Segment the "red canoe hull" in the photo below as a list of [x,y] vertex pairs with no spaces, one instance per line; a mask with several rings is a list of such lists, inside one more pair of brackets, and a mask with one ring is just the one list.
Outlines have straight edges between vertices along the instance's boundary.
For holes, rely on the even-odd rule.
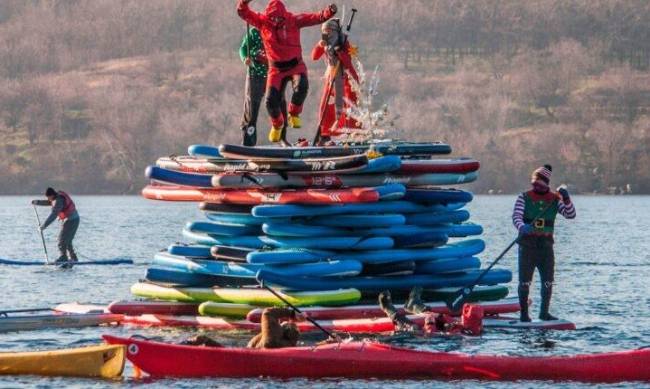
[[263,350],[236,348],[218,348],[185,346],[154,342],[138,339],[126,339],[109,336],[103,336],[108,343],[127,345],[127,358],[141,370],[155,377],[258,377],[263,376],[283,378],[305,377],[310,378],[339,377],[364,378],[409,378],[512,380],[544,380],[598,382],[650,381],[650,350],[638,350],[588,355],[539,357],[498,356],[427,352],[393,347],[381,344],[360,342],[319,346]]

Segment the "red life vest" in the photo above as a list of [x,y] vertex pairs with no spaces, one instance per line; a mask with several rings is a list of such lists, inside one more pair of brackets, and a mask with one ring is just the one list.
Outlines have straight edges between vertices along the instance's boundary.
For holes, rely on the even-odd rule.
[[68,194],[62,191],[59,191],[58,194],[64,198],[64,204],[63,211],[59,212],[58,216],[60,220],[64,220],[68,218],[70,215],[76,211],[76,207],[74,202],[72,200]]

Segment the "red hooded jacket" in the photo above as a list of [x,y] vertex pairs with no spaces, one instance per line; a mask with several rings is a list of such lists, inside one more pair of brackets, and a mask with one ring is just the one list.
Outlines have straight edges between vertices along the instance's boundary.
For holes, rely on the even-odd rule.
[[335,15],[328,7],[318,13],[293,14],[287,11],[282,1],[278,0],[270,0],[264,13],[258,13],[251,10],[246,2],[240,0],[237,9],[238,15],[244,20],[257,28],[260,32],[268,58],[270,62],[285,62],[294,59],[302,60],[302,49],[300,39],[300,28],[321,24]]

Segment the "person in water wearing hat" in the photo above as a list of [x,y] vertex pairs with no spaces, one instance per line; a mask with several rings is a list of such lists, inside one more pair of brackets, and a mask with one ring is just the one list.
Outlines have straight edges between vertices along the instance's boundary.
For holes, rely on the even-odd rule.
[[[389,290],[381,292],[378,297],[380,307],[385,314],[391,319],[395,327],[395,332],[411,332],[420,333],[424,335],[430,335],[443,334],[447,335],[454,334],[460,334],[472,336],[477,336],[481,335],[483,327],[482,321],[484,314],[482,307],[477,305],[467,304],[463,306],[461,317],[459,319],[446,314],[433,312],[421,300],[422,287],[414,287],[411,291],[408,299],[402,310],[398,310],[393,304],[391,295]],[[423,324],[422,326],[405,316],[408,314],[423,315]]]
[[[271,142],[281,142],[286,122],[293,128],[302,128],[300,116],[308,90],[307,68],[302,58],[302,50],[300,38],[300,30],[305,27],[314,26],[322,23],[331,18],[337,11],[336,4],[331,4],[319,12],[314,13],[294,14],[288,11],[281,0],[270,0],[264,12],[260,13],[252,11],[249,6],[250,0],[239,0],[237,8],[238,15],[245,21],[259,30],[268,60],[269,66],[266,88],[266,106],[270,116],[272,127],[268,137]],[[288,83],[293,85],[293,93],[288,109],[287,118],[282,112],[282,97]]]
[[540,320],[558,320],[549,311],[553,288],[555,260],[553,247],[554,243],[554,226],[557,213],[568,219],[573,219],[577,216],[567,188],[559,187],[556,193],[550,190],[550,182],[553,168],[549,165],[544,165],[533,172],[531,180],[532,189],[519,195],[516,201],[512,217],[513,223],[520,235],[519,242],[519,257],[518,262],[519,278],[518,295],[521,308],[520,315],[521,322],[530,322],[528,303],[530,288],[535,269],[539,270],[541,285],[541,304],[539,316]]
[[74,202],[66,192],[62,191],[55,191],[52,187],[48,187],[45,193],[47,200],[33,200],[31,204],[41,206],[52,206],[52,210],[50,214],[40,227],[41,231],[45,230],[54,220],[58,217],[62,223],[60,232],[58,238],[58,246],[60,253],[60,257],[54,262],[57,263],[72,261],[79,261],[73,247],[72,243],[80,223],[80,218]]

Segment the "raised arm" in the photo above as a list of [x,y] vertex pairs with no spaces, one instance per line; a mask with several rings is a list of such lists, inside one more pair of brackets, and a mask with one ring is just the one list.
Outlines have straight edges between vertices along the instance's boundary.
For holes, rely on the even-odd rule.
[[248,3],[251,1],[249,0],[240,0],[237,7],[237,12],[240,17],[245,21],[255,27],[259,29],[262,27],[263,17],[258,13],[251,10]]
[[558,213],[567,219],[574,219],[576,216],[576,211],[574,206],[571,200],[568,190],[565,188],[558,189],[558,194],[560,198],[558,209]]
[[314,13],[307,13],[295,15],[296,20],[296,24],[299,28],[313,26],[320,24],[326,21],[335,15],[337,11],[337,7],[335,4],[331,4],[321,11]]
[[320,59],[323,55],[325,51],[324,47],[322,46],[320,40],[314,47],[311,54],[312,60],[316,61]]

